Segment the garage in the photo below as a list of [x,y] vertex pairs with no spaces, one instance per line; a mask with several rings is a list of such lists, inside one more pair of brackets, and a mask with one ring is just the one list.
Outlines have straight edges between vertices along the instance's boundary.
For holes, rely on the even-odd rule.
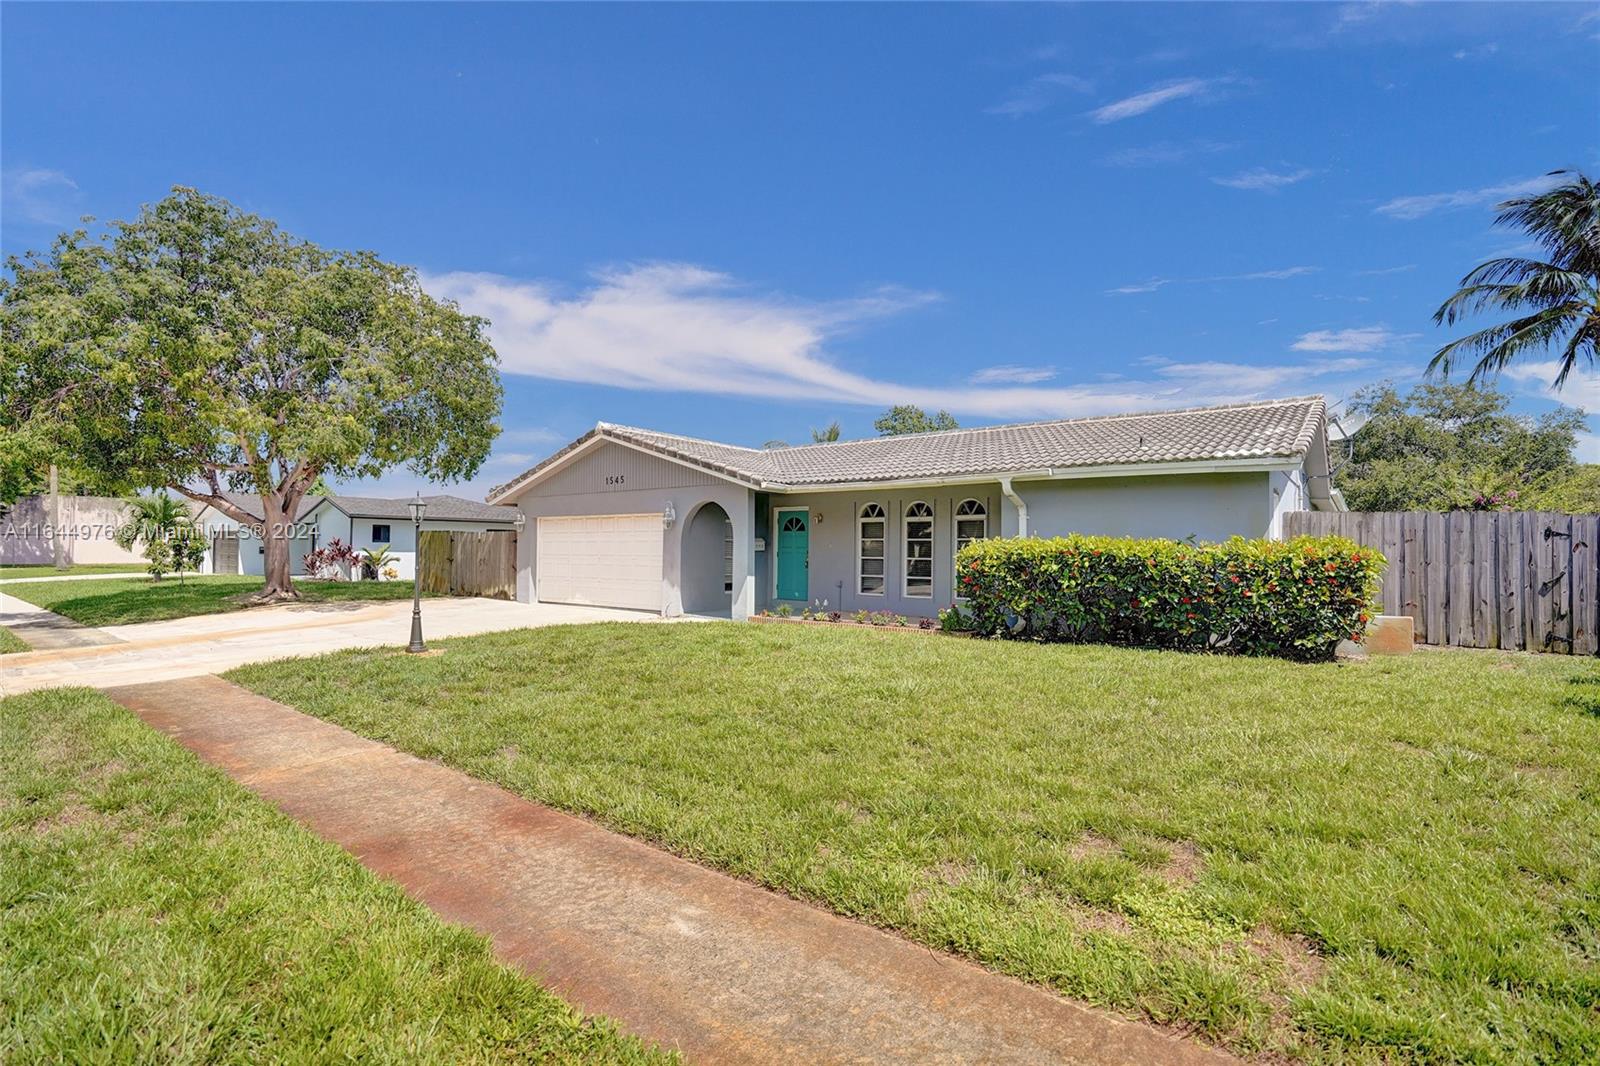
[[537,519],[535,580],[538,601],[661,611],[663,604],[663,521],[660,513],[542,517]]

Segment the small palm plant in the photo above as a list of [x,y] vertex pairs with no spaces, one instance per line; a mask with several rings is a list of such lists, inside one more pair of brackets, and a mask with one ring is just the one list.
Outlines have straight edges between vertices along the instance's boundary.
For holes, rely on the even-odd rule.
[[388,577],[396,574],[395,566],[396,558],[389,550],[389,546],[385,544],[363,550],[361,554],[362,571],[364,577],[375,580],[382,576]]
[[1502,257],[1482,263],[1463,278],[1459,289],[1435,312],[1435,323],[1450,325],[1467,316],[1489,311],[1526,312],[1447,344],[1436,353],[1428,368],[1448,375],[1459,359],[1476,359],[1469,381],[1496,374],[1513,362],[1537,351],[1557,349],[1555,386],[1559,389],[1577,365],[1593,366],[1600,343],[1600,187],[1582,174],[1556,171],[1567,180],[1546,192],[1501,203],[1495,224],[1519,227],[1539,246],[1540,258]]
[[144,555],[149,564],[149,573],[158,581],[176,563],[181,584],[184,564],[193,560],[193,552],[186,552],[176,559],[170,543],[181,536],[187,538],[192,527],[192,515],[186,506],[163,491],[154,495],[130,497],[126,502],[128,513],[126,519],[117,527],[113,539],[119,547],[129,551],[137,541],[145,544]]

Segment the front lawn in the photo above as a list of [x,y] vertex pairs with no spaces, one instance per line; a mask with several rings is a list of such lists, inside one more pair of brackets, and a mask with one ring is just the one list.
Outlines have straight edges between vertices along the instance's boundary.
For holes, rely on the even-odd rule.
[[0,857],[0,1062],[429,1062],[660,1061],[609,1025],[586,1019],[530,980],[494,961],[485,938],[442,921],[364,868],[97,693],[79,689],[42,692],[0,701]]
[[797,626],[611,624],[521,631],[437,642],[437,658],[367,650],[245,667],[229,675],[251,688],[352,729],[664,845],[682,854],[1081,998],[1194,1030],[1247,1054],[1329,1060],[1594,1062],[1600,1054],[1600,674],[1592,661],[1485,653],[1428,653],[1355,665],[1316,665],[1118,649],[957,640],[907,633]]
[[99,564],[72,564],[64,571],[57,570],[52,564],[0,564],[0,582],[14,579],[63,575],[82,575],[100,573],[143,573],[146,564],[138,561],[123,563]]
[[[186,576],[181,584],[174,575],[157,582],[145,577],[123,579],[111,578],[88,581],[43,582],[4,586],[4,592],[92,627],[119,625],[233,611],[247,607],[246,598],[263,588],[261,576]],[[404,600],[412,598],[413,587],[410,581],[374,582],[295,581],[303,602]]]
[[7,628],[0,627],[0,654],[5,654],[27,652],[33,650],[29,645],[18,637]]

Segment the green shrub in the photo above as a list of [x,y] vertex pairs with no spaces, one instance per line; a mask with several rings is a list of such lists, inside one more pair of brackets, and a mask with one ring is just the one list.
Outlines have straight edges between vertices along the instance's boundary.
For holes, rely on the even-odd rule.
[[1379,552],[1339,537],[1301,537],[1288,542],[1234,538],[1225,543],[1197,545],[1173,541],[1077,536],[1050,539],[987,539],[963,547],[958,558],[962,594],[966,596],[973,630],[984,635],[1075,643],[1104,643],[1315,660],[1330,660],[1340,639],[1360,639],[1370,618],[1386,560]]

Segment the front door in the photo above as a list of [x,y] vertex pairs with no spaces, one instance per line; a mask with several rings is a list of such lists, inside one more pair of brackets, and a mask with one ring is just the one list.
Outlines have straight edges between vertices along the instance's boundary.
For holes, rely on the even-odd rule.
[[776,597],[781,600],[805,601],[809,599],[808,556],[809,513],[796,511],[779,511],[778,519]]

